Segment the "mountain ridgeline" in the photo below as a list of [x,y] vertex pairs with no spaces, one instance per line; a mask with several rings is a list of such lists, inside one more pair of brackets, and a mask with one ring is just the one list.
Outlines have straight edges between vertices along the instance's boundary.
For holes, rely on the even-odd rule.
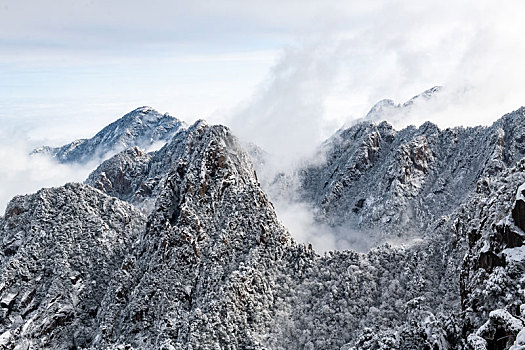
[[525,109],[522,108],[501,118],[490,127],[456,128],[441,130],[429,121],[418,127],[409,127],[399,131],[394,130],[386,121],[378,124],[364,122],[338,132],[323,144],[320,152],[327,161],[313,166],[306,166],[299,171],[301,180],[301,194],[304,200],[310,202],[319,209],[320,217],[333,225],[345,224],[363,228],[380,228],[383,233],[405,234],[411,232],[419,235],[425,232],[428,225],[443,216],[451,214],[476,189],[478,181],[498,175],[505,169],[513,166],[525,156]]
[[52,157],[61,163],[86,163],[92,161],[99,161],[110,156],[133,146],[147,148],[158,142],[165,142],[171,139],[173,136],[183,125],[179,120],[167,114],[161,114],[149,107],[140,107],[123,116],[123,117],[107,126],[90,139],[84,139],[76,140],[66,145],[59,147],[54,147],[44,146],[36,149],[31,153],[47,155]]
[[[317,208],[317,220],[326,224],[379,231],[376,247],[365,253],[334,251],[319,255],[311,245],[295,241],[278,220],[273,205],[261,187],[248,154],[228,128],[199,121],[186,128],[174,122],[172,129],[144,122],[151,113],[140,109],[129,113],[149,141],[166,140],[164,147],[148,154],[140,141],[121,142],[123,150],[101,163],[83,184],[71,184],[13,198],[0,221],[0,347],[7,349],[458,349],[525,349],[525,281],[525,159],[525,111],[524,107],[503,117],[489,127],[441,129],[430,123],[397,131],[385,122],[376,124],[366,121],[339,131],[318,149],[326,161],[298,169],[300,199]],[[59,161],[84,161],[115,147],[119,128],[113,123],[91,139],[50,151]],[[407,244],[387,244],[393,236]]]

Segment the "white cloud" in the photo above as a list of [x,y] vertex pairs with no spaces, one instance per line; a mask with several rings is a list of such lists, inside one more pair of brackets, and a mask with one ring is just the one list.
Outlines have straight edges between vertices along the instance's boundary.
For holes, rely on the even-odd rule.
[[313,249],[320,253],[335,250],[343,250],[350,249],[360,252],[366,252],[374,246],[378,241],[379,235],[373,232],[356,230],[351,223],[333,227],[315,219],[316,213],[316,209],[309,204],[301,201],[287,200],[283,196],[273,201],[279,219],[297,241],[305,244],[312,243]]
[[289,162],[313,151],[322,136],[325,121],[324,116],[324,99],[330,92],[340,63],[336,58],[339,52],[335,47],[313,44],[301,49],[288,48],[279,63],[274,66],[267,79],[261,86],[258,93],[227,122],[238,135],[264,148],[269,153],[282,156],[284,161]]
[[0,133],[0,172],[0,213],[2,216],[8,202],[16,195],[33,193],[44,187],[48,187],[61,186],[68,182],[83,182],[87,176],[96,166],[96,164],[91,164],[79,166],[59,164],[48,158],[43,156],[30,156],[29,154],[33,148],[31,144],[27,141],[27,136],[20,131],[1,128]]
[[349,11],[330,14],[333,21],[310,22],[318,34],[284,50],[283,55],[250,101],[245,101],[229,122],[240,135],[259,144],[272,153],[292,156],[311,153],[310,145],[320,141],[344,123],[363,116],[374,103],[383,98],[390,98],[402,102],[436,84],[446,87],[429,110],[419,110],[397,126],[402,127],[409,123],[421,123],[429,119],[441,127],[486,124],[525,104],[525,84],[521,83],[525,72],[525,43],[522,39],[525,23],[520,19],[525,3],[516,1],[491,2],[487,1],[438,2],[400,1],[381,1],[371,9],[354,14]]
[[[525,43],[522,39],[525,23],[520,18],[525,8],[525,3],[514,1],[492,2],[486,1],[440,2],[400,1],[384,1],[370,10],[355,14],[344,12],[331,14],[332,21],[310,22],[318,32],[310,38],[311,31],[305,30],[302,41],[287,49],[252,98],[242,104],[227,123],[244,139],[254,142],[270,153],[270,158],[262,175],[264,183],[271,184],[273,175],[285,170],[292,174],[299,158],[311,156],[316,146],[340,126],[364,116],[371,106],[380,99],[389,98],[402,102],[435,85],[444,85],[443,91],[427,103],[418,104],[407,113],[397,115],[393,123],[397,129],[429,120],[443,127],[489,124],[503,115],[525,104],[525,84],[521,81],[525,73]],[[343,234],[354,243],[339,239],[344,228],[332,228],[315,222],[313,210],[292,195],[297,186],[296,180],[290,182],[288,189],[267,187],[280,217],[298,239],[314,241],[322,245],[322,249],[341,248],[362,243],[354,231]],[[279,196],[271,193],[280,191],[285,192]]]

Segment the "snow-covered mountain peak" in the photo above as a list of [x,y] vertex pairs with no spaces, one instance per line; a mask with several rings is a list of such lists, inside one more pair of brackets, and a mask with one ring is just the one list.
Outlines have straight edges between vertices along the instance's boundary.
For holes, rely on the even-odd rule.
[[153,107],[147,106],[140,106],[142,107],[138,107],[129,113],[148,113],[153,112],[158,113]]
[[143,106],[137,108],[130,112],[125,115],[115,122],[122,122],[120,123],[131,122],[154,122],[159,120],[163,118],[173,118],[167,113],[162,114],[153,108],[148,106]]
[[162,114],[150,107],[139,107],[120,118],[114,122],[106,126],[93,137],[89,139],[83,139],[74,141],[69,144],[59,147],[50,147],[46,146],[35,149],[32,153],[45,154],[52,156],[61,163],[85,163],[95,160],[102,160],[127,148],[135,146],[147,149],[159,142],[167,142],[177,132],[184,127],[183,123],[176,118],[167,114]]
[[442,86],[435,86],[413,97],[409,100],[402,104],[406,107],[413,104],[421,100],[429,100],[442,90]]
[[403,103],[397,103],[390,99],[383,99],[376,103],[364,117],[356,121],[358,122],[364,120],[376,121],[387,120],[395,121],[405,114],[410,112],[417,105],[427,102],[433,98],[442,90],[442,86],[435,86],[415,96]]
[[396,108],[398,105],[391,99],[384,99],[379,101],[370,109],[370,110],[367,114],[367,115],[371,115],[379,113],[384,113],[388,111],[393,108]]

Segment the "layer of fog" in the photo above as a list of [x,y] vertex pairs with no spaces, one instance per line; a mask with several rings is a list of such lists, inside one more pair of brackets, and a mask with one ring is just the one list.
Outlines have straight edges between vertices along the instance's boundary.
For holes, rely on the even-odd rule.
[[279,219],[287,228],[294,238],[299,242],[306,244],[312,244],[313,249],[317,252],[323,252],[335,250],[345,250],[350,249],[360,252],[366,252],[376,245],[380,243],[379,234],[372,231],[363,231],[355,228],[354,224],[348,223],[337,226],[331,226],[321,220],[316,219],[317,209],[310,204],[299,200],[295,201],[287,200],[282,197],[278,198],[274,197],[273,203]]
[[[118,148],[110,150],[104,150],[104,153],[94,155],[93,159],[86,163],[72,163],[64,164],[45,154],[31,154],[33,150],[48,143],[49,139],[36,139],[24,130],[9,128],[5,125],[0,127],[0,217],[3,213],[8,203],[14,196],[34,193],[43,188],[61,186],[69,182],[84,182],[93,170],[106,159],[123,150]],[[158,141],[143,149],[147,152],[153,152],[165,145],[166,141]],[[66,134],[57,138],[65,144],[72,141]],[[89,138],[94,135],[82,135]]]
[[45,187],[51,187],[60,186],[70,182],[82,182],[86,179],[88,175],[98,164],[94,163],[90,163],[85,165],[70,165],[60,164],[47,156],[39,155],[30,155],[31,151],[35,148],[42,145],[39,141],[34,140],[30,141],[27,134],[19,130],[15,130],[0,126],[0,215],[3,215],[8,202],[16,195],[21,195],[33,193]]
[[[304,165],[305,161],[322,164],[323,156],[315,151],[320,143],[342,126],[350,126],[363,117],[376,102],[382,99],[392,99],[397,103],[402,103],[429,88],[438,85],[444,87],[433,98],[384,117],[397,129],[431,120],[441,128],[460,126],[488,125],[505,114],[525,105],[525,85],[522,81],[525,71],[525,45],[520,35],[525,29],[525,23],[520,18],[520,3],[504,1],[497,4],[486,1],[453,3],[434,2],[419,6],[415,1],[380,2],[371,11],[348,17],[349,21],[344,27],[336,20],[331,24],[325,21],[318,35],[311,35],[298,44],[285,48],[279,60],[251,98],[238,106],[232,117],[224,121],[243,139],[259,145],[266,153],[265,168],[260,170],[261,182],[273,201],[281,220],[298,240],[314,242],[320,250],[366,247],[370,234],[357,232],[351,227],[331,227],[316,219],[319,215],[311,204],[294,195],[301,188],[296,170]],[[297,178],[288,181],[286,189],[273,180],[282,173]]]

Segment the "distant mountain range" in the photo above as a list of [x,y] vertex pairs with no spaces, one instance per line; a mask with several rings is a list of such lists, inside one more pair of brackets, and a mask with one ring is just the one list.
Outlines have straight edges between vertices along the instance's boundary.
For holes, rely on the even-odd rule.
[[183,123],[177,119],[167,114],[161,114],[149,107],[141,107],[132,111],[116,121],[107,126],[90,139],[84,139],[76,140],[66,145],[59,147],[54,147],[44,146],[34,150],[32,154],[43,154],[51,156],[61,163],[84,163],[95,160],[101,160],[107,157],[134,146],[143,148],[147,148],[158,142],[166,142],[171,139],[176,132],[183,127]]
[[388,121],[392,124],[396,124],[401,123],[406,126],[405,121],[408,116],[419,108],[425,109],[431,102],[439,98],[442,88],[441,86],[435,86],[421,93],[414,96],[404,103],[397,103],[391,99],[384,99],[379,101],[369,110],[367,114],[360,118],[355,119],[349,124],[345,125],[342,129],[344,129],[362,122],[371,122],[378,123],[382,121]]
[[[0,222],[0,347],[8,349],[467,349],[523,349],[525,336],[525,141],[525,107],[504,116],[489,127],[441,129],[430,123],[397,131],[386,122],[376,123],[366,121],[338,131],[318,149],[324,160],[308,163],[293,174],[283,174],[273,183],[287,195],[290,176],[299,179],[296,196],[316,209],[318,221],[334,227],[347,227],[377,234],[367,237],[374,247],[364,254],[348,250],[317,254],[315,246],[296,242],[278,220],[273,205],[259,184],[251,159],[228,128],[199,121],[185,129],[178,120],[141,107],[101,131],[96,137],[47,152],[62,162],[87,162],[120,147],[126,148],[101,163],[83,184],[71,184],[13,198]],[[167,140],[161,149],[149,153],[137,147]],[[258,166],[264,167],[264,154],[254,147]]]

